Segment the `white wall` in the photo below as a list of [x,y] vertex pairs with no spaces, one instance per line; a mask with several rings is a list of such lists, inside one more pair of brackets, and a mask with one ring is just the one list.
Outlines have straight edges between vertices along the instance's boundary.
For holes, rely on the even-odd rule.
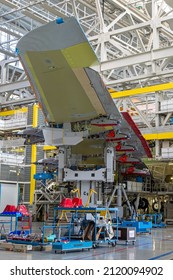
[[18,206],[18,185],[16,184],[7,184],[1,183],[0,186],[0,213],[3,212],[3,211],[7,204],[12,205]]

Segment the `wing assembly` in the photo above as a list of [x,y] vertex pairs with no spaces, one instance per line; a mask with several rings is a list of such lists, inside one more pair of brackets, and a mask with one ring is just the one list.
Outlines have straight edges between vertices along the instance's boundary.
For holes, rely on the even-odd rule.
[[[127,113],[120,114],[113,101],[100,76],[96,71],[92,69],[93,65],[98,64],[97,58],[77,20],[73,17],[59,19],[42,26],[30,32],[20,39],[17,45],[17,52],[30,81],[34,92],[45,116],[47,125],[43,130],[44,139],[46,144],[62,147],[70,146],[70,151],[71,159],[67,162],[65,157],[59,165],[59,171],[65,166],[78,166],[82,164],[88,164],[99,165],[104,169],[106,164],[106,171],[111,170],[112,174],[109,179],[113,181],[113,176],[114,164],[116,160],[124,164],[130,162],[129,158],[136,158],[140,159],[144,156],[151,157],[151,153],[145,140],[130,117]],[[110,161],[112,162],[110,169],[109,167]],[[68,181],[68,176],[64,178]],[[103,177],[107,180],[108,176]],[[74,174],[69,179],[73,178]]]

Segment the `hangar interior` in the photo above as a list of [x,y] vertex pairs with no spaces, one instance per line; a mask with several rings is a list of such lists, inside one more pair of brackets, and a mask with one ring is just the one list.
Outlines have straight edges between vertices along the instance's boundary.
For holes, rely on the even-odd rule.
[[[173,216],[173,44],[173,4],[171,0],[124,0],[64,0],[60,1],[48,0],[29,1],[25,0],[0,0],[1,23],[0,28],[0,211],[0,259],[30,258],[37,259],[62,259],[66,258],[101,259],[170,259],[173,255],[171,248]],[[45,54],[34,54],[38,49],[44,53],[53,43],[45,33],[44,43],[42,48],[38,37],[32,37],[33,31],[56,22],[60,27],[71,19],[76,19],[68,25],[59,41],[56,36],[53,40],[61,43],[62,38],[69,37],[74,24],[81,27],[86,37],[83,41],[83,48],[72,51],[66,48],[58,56],[61,62],[65,58],[68,63],[68,72],[56,81],[45,79],[41,76],[39,67]],[[74,89],[78,90],[74,80],[79,80],[99,117],[91,120],[87,117],[82,120],[77,110],[71,109],[75,120],[71,122],[67,117],[73,102],[84,108],[89,109],[87,101],[73,97]],[[51,73],[56,72],[58,66],[51,64],[55,57],[50,52],[46,62]],[[105,88],[111,98],[109,104],[106,95],[102,98],[96,94],[93,100],[91,96],[98,88],[101,93]],[[8,246],[24,250],[25,254],[3,251]],[[82,237],[83,250],[93,248],[97,250],[81,251],[81,241],[78,253],[73,248]],[[27,232],[28,243],[26,238],[16,233],[17,228]],[[41,247],[44,252],[30,251],[30,243],[34,247]],[[113,114],[117,119],[104,118],[104,112]],[[69,53],[78,65],[73,66],[68,57]],[[53,252],[72,251],[66,256]],[[54,94],[54,88],[59,94],[54,99],[50,96]],[[64,243],[60,238],[66,238],[66,248]],[[128,245],[120,250],[122,243]],[[62,97],[67,92],[67,99]],[[55,134],[58,127],[60,134]],[[23,213],[20,217],[15,213]],[[39,88],[37,80],[41,81]],[[144,250],[142,244],[147,244]],[[92,90],[88,85],[89,79]]]

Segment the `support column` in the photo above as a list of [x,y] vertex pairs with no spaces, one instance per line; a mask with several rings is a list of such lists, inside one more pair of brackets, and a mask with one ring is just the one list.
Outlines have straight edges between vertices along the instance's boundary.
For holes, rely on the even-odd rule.
[[105,156],[106,172],[106,181],[109,182],[107,183],[114,182],[114,176],[115,176],[114,172],[116,168],[115,163],[115,157],[114,148],[112,147],[106,147],[105,150]]
[[122,206],[122,190],[120,185],[118,185],[117,194],[117,206],[120,206],[118,207]]
[[59,152],[58,159],[59,157],[58,170],[58,182],[61,183],[62,183],[64,178],[64,174],[63,174],[66,161],[66,151],[65,147],[59,147]]
[[[31,164],[30,181],[30,206],[33,202],[34,198],[34,194],[36,183],[35,178],[34,180],[34,175],[36,172],[36,165],[32,163],[35,162],[36,162],[37,156],[37,147],[34,143],[31,148]],[[38,106],[39,105],[35,104],[33,106],[33,117],[32,124],[33,128],[37,127],[38,125]]]
[[[156,129],[159,128],[160,124],[160,116],[157,112],[161,111],[160,110],[160,103],[159,96],[159,92],[157,93],[156,91],[155,95],[156,105],[155,109],[156,107],[156,112],[155,125]],[[159,158],[160,156],[160,142],[159,140],[155,140],[155,158]]]

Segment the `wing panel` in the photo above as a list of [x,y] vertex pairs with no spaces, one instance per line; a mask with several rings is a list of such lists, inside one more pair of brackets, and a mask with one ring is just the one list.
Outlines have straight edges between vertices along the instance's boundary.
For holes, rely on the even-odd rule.
[[104,150],[104,141],[102,140],[98,140],[84,139],[83,141],[75,146],[72,147],[72,153],[76,154],[89,155],[99,154],[103,154]]
[[[92,49],[88,42],[84,42],[68,48],[62,49],[62,52],[68,63],[71,68],[87,67],[90,66],[95,65],[93,64],[97,63],[95,54]],[[88,55],[85,55],[86,54]]]
[[[87,119],[91,119],[105,112],[100,105],[101,111],[97,112],[88,97],[86,93],[82,84],[81,84],[66,60],[66,59],[61,51],[49,51],[47,52],[29,52],[25,55],[25,59],[27,63],[28,67],[28,71],[30,75],[35,88],[37,97],[43,106],[43,110],[49,122],[58,122],[56,123],[71,122],[78,121]],[[86,78],[83,84],[91,88],[89,80]],[[94,98],[95,91],[93,95]]]
[[[73,122],[92,119],[102,115],[108,115],[97,93],[90,76],[84,71],[85,67],[91,66],[98,62],[95,54],[84,34],[80,26],[75,18],[66,18],[62,24],[56,24],[56,22],[52,22],[38,28],[30,32],[19,41],[17,48],[19,55],[33,88],[47,121],[56,123]],[[109,96],[108,91],[103,88],[104,94]],[[101,83],[99,87],[103,87]],[[95,76],[94,79],[99,78]]]
[[[45,51],[60,50],[64,49],[86,42],[88,42],[86,37],[78,22],[75,17],[69,17],[63,19],[63,23],[58,25],[56,21],[50,22],[35,29],[31,31],[24,36],[20,39],[17,45],[17,50],[21,56],[27,51]],[[91,63],[97,62],[97,58],[98,57],[94,56],[94,61]],[[94,53],[91,47],[89,51]]]
[[149,147],[146,140],[144,138],[136,125],[129,114],[126,112],[122,112],[123,117],[124,119],[122,125],[122,131],[126,126],[126,130],[128,125],[131,129],[131,133],[130,134],[131,136],[128,142],[130,144],[135,146],[137,150],[136,151],[136,152],[132,154],[135,156],[140,157],[146,154],[147,157],[152,158],[152,155]]
[[114,103],[114,102],[102,80],[100,76],[97,72],[90,68],[85,68],[85,71],[91,82],[92,86],[96,93],[107,115],[118,120],[121,120],[121,116],[117,108]]

